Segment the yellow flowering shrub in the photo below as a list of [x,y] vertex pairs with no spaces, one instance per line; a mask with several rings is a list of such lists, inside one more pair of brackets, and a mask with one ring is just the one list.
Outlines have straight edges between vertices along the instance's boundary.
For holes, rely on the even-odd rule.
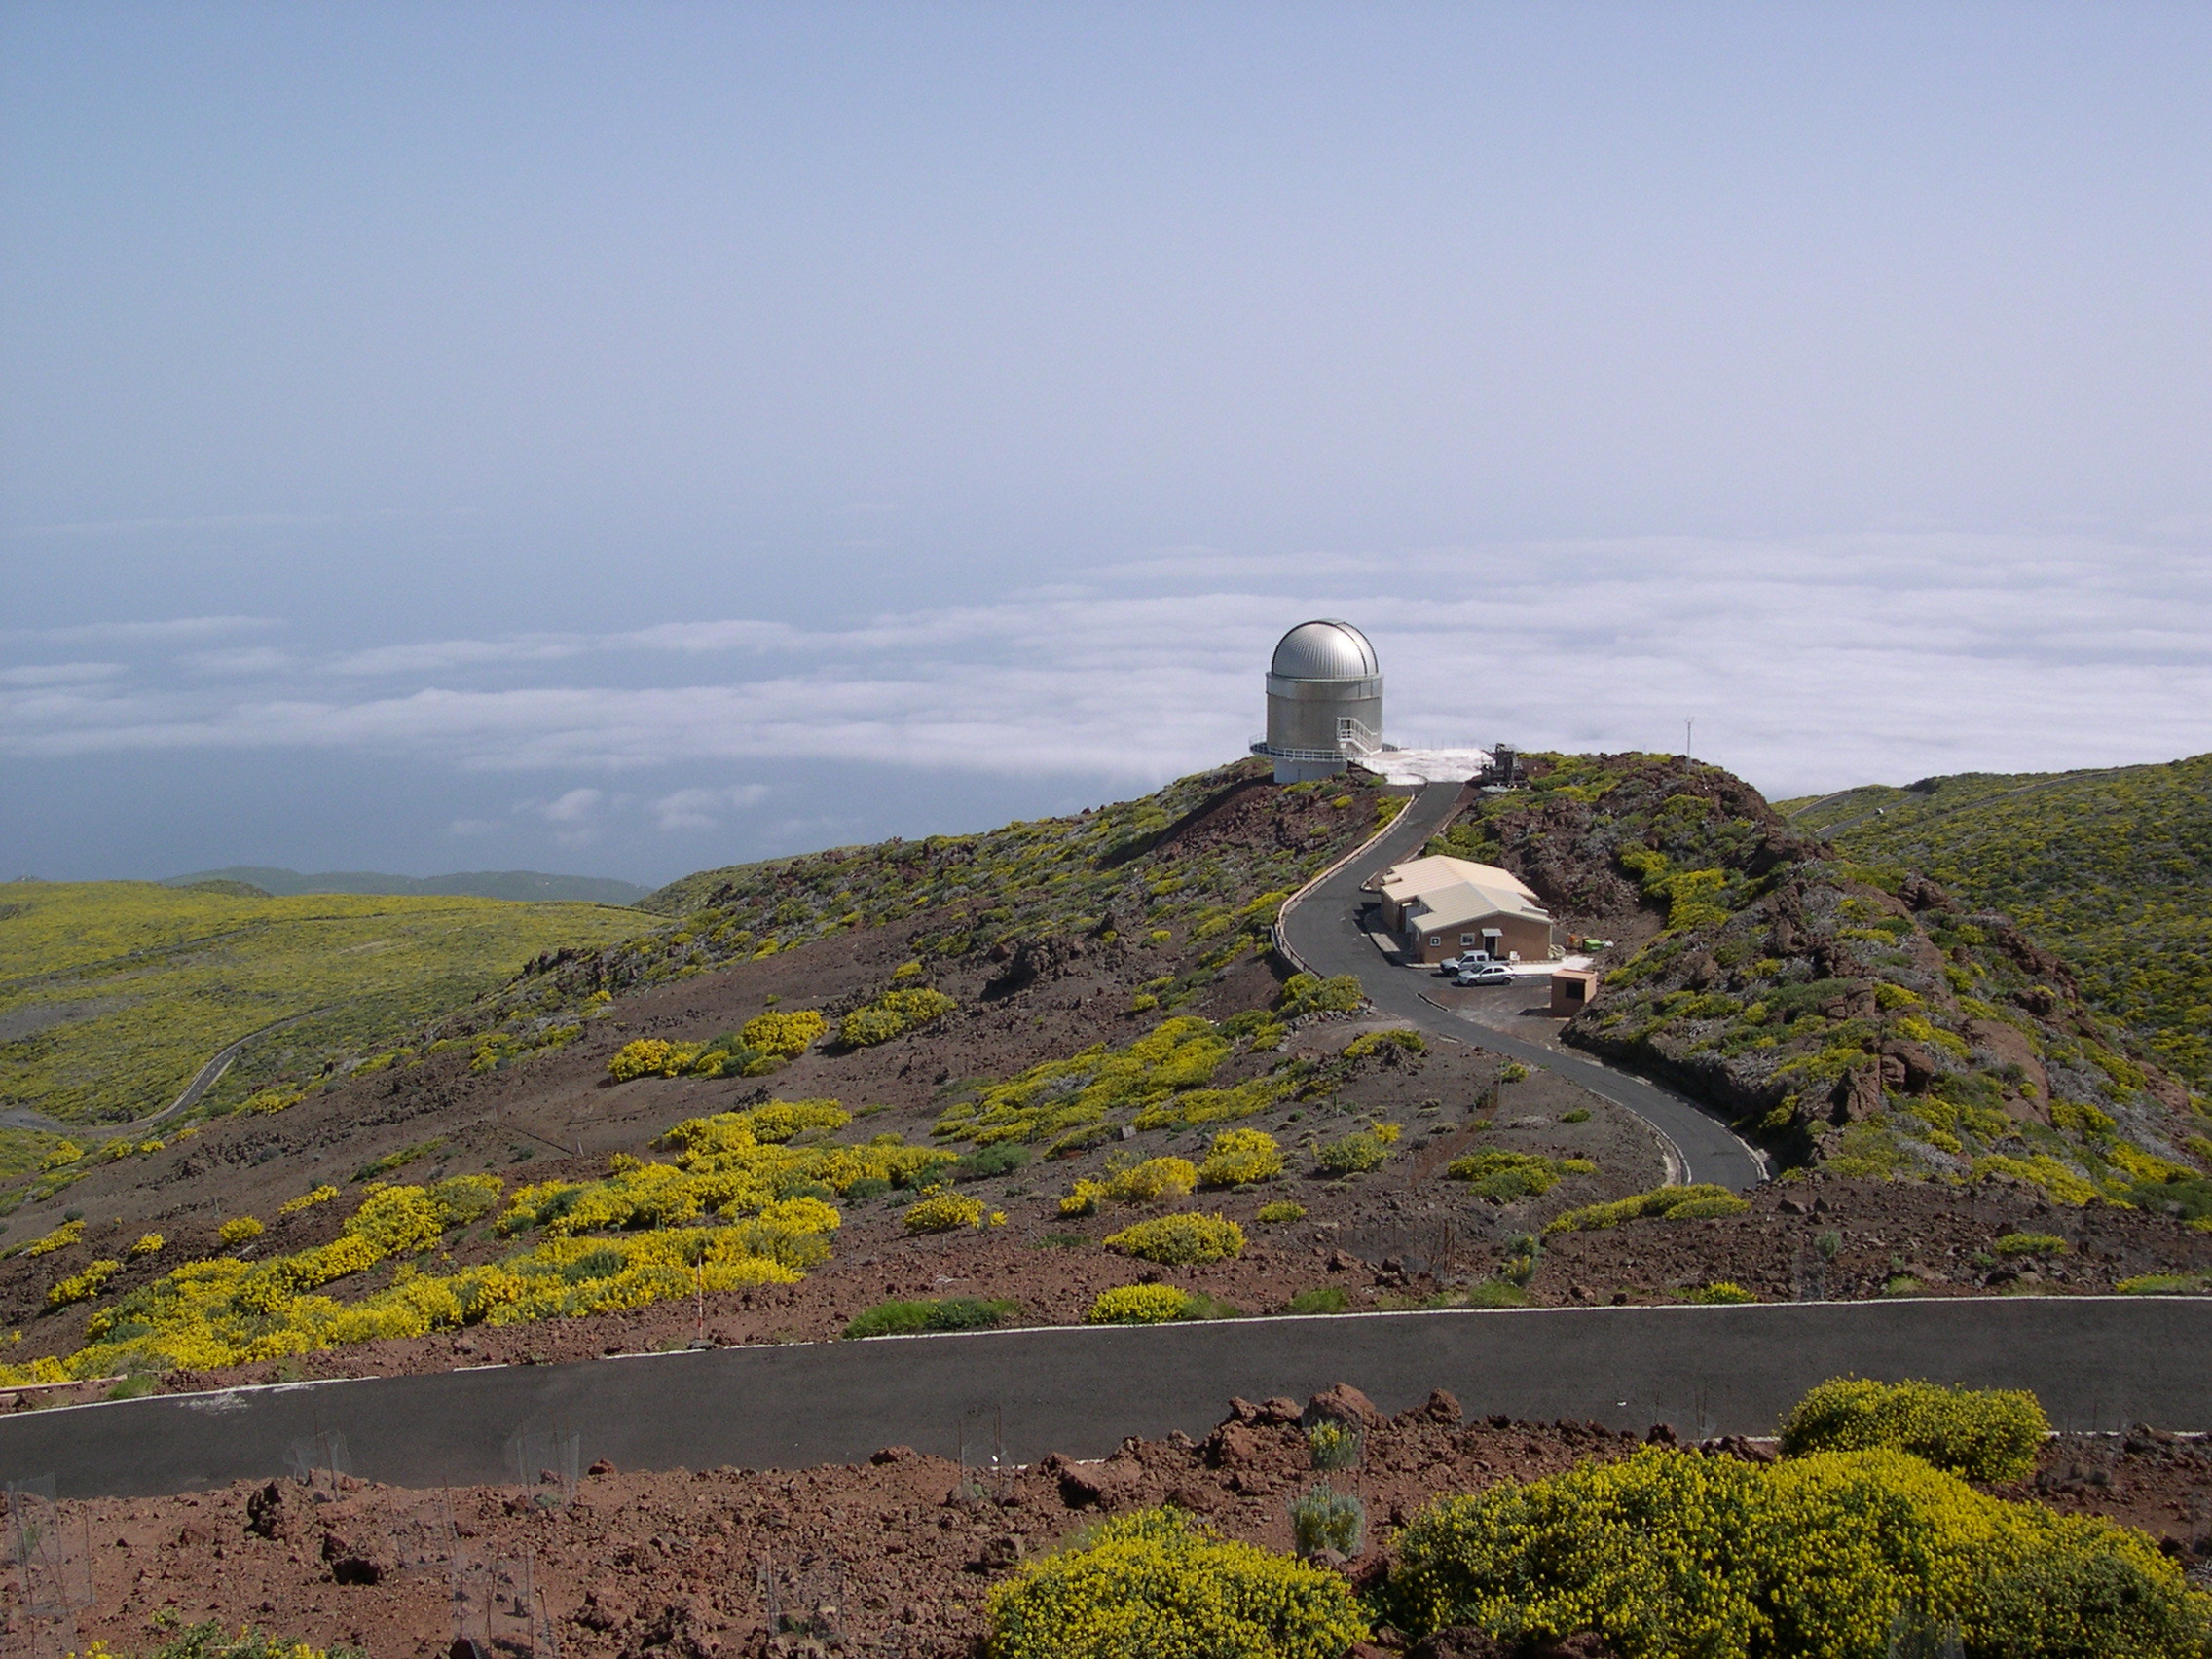
[[1097,1181],[1079,1178],[1073,1185],[1071,1192],[1058,1200],[1058,1212],[1063,1216],[1072,1217],[1095,1213],[1108,1194],[1106,1184]]
[[264,1224],[254,1217],[247,1216],[233,1218],[222,1223],[218,1229],[218,1238],[225,1246],[234,1246],[245,1243],[260,1236],[266,1230]]
[[1469,1182],[1476,1195],[1504,1201],[1546,1193],[1565,1175],[1595,1172],[1597,1165],[1587,1159],[1556,1160],[1539,1155],[1488,1149],[1452,1161],[1445,1169],[1448,1176]]
[[46,1300],[48,1309],[56,1309],[97,1296],[111,1277],[123,1265],[118,1260],[99,1260],[92,1263],[78,1272],[61,1279],[50,1287]]
[[1255,1219],[1262,1224],[1281,1224],[1303,1220],[1307,1213],[1305,1206],[1290,1200],[1275,1200],[1262,1206],[1256,1211]]
[[938,1018],[957,1007],[955,999],[931,987],[892,989],[872,1002],[845,1015],[837,1028],[839,1041],[852,1048],[881,1044]]
[[1098,1043],[1067,1058],[1045,1062],[984,1090],[977,1098],[953,1102],[939,1118],[935,1133],[986,1145],[1001,1141],[1050,1141],[1069,1145],[1095,1144],[1107,1124],[1128,1120],[1145,1128],[1184,1122],[1204,1122],[1260,1111],[1291,1087],[1284,1079],[1259,1078],[1226,1090],[1205,1088],[1234,1048],[1204,1017],[1179,1015],[1117,1051]]
[[1972,1479],[1993,1482],[2022,1479],[2030,1473],[2050,1425],[2034,1394],[2024,1391],[1955,1388],[1920,1382],[1890,1383],[1848,1378],[1823,1382],[1798,1402],[1781,1427],[1785,1454],[1893,1448],[1914,1454],[1930,1463]]
[[[788,1144],[810,1129],[839,1126],[850,1119],[834,1101],[795,1101],[684,1121],[663,1139],[678,1150],[670,1165],[623,1159],[605,1181],[548,1181],[517,1190],[496,1227],[502,1237],[536,1231],[540,1241],[502,1260],[443,1274],[420,1270],[447,1233],[492,1211],[501,1189],[495,1175],[464,1175],[423,1186],[378,1186],[368,1193],[332,1242],[255,1263],[230,1258],[188,1263],[92,1313],[86,1346],[67,1358],[0,1369],[0,1384],[111,1374],[129,1369],[213,1369],[478,1322],[508,1323],[645,1307],[661,1300],[758,1283],[792,1283],[826,1257],[841,1217],[825,1198],[867,1180],[911,1185],[956,1160],[949,1152],[906,1146],[892,1134],[861,1146]],[[344,1304],[322,1291],[324,1286],[388,1264],[389,1281]],[[949,1194],[972,1210],[961,1225],[997,1225],[1004,1218]],[[81,1227],[53,1247],[78,1241]]]
[[795,1058],[827,1033],[828,1021],[819,1011],[803,1010],[787,1013],[771,1011],[756,1016],[742,1027],[741,1037],[745,1048],[784,1058]]
[[1685,1300],[1693,1304],[1706,1305],[1739,1305],[1755,1303],[1758,1299],[1755,1294],[1733,1280],[1711,1281],[1702,1288],[1685,1292]]
[[1188,1195],[1199,1179],[1197,1166],[1182,1158],[1160,1157],[1110,1172],[1105,1182],[1080,1178],[1059,1204],[1060,1214],[1071,1216],[1094,1213],[1103,1201],[1140,1203]]
[[1190,1307],[1190,1297],[1172,1285],[1139,1284],[1112,1288],[1100,1293],[1086,1315],[1088,1323],[1147,1323],[1169,1322],[1183,1317]]
[[79,1242],[83,1236],[83,1224],[81,1220],[65,1222],[24,1247],[23,1254],[27,1257],[37,1257],[52,1253]]
[[938,1233],[983,1226],[985,1218],[985,1207],[980,1201],[942,1187],[926,1190],[920,1200],[905,1212],[903,1223],[909,1234]]
[[127,1254],[130,1259],[159,1253],[165,1246],[166,1240],[162,1233],[150,1232],[140,1235],[128,1249]]
[[1103,1241],[1108,1248],[1135,1258],[1172,1266],[1190,1265],[1240,1255],[1246,1239],[1239,1225],[1223,1217],[1183,1213],[1146,1220],[1110,1235]]
[[[1906,1601],[1959,1625],[1970,1654],[2128,1653],[2138,1659],[2176,1659],[2200,1652],[2212,1601],[2192,1591],[2146,1536],[2111,1523],[1993,1498],[1916,1457],[1894,1450],[1816,1454],[1766,1466],[1650,1446],[1620,1462],[1432,1502],[1398,1536],[1398,1558],[1382,1600],[1392,1622],[1416,1637],[1457,1624],[1535,1646],[1583,1629],[1600,1631],[1631,1659],[1859,1658],[1887,1653],[1892,1615]],[[2018,1585],[2074,1565],[2106,1587],[2113,1609],[2088,1644],[2051,1648],[2021,1637]]]
[[[327,1650],[316,1649],[305,1641],[276,1639],[249,1626],[233,1629],[215,1620],[183,1628],[152,1655],[152,1659],[364,1659],[360,1649],[337,1645]],[[100,1641],[90,1643],[82,1659],[116,1659]]]
[[1339,1659],[1369,1628],[1344,1577],[1223,1536],[1172,1508],[1117,1517],[1096,1528],[1084,1546],[1024,1565],[987,1598],[989,1659]]
[[1715,1184],[1689,1184],[1661,1188],[1613,1200],[1571,1209],[1552,1219],[1543,1230],[1547,1233],[1604,1230],[1630,1221],[1654,1217],[1686,1220],[1707,1216],[1732,1215],[1748,1211],[1751,1204]]
[[1972,1160],[1972,1174],[1977,1182],[2004,1174],[2040,1189],[2053,1200],[2078,1207],[2105,1195],[2081,1173],[2046,1153],[2024,1159],[1992,1153]]
[[890,1134],[863,1146],[784,1145],[808,1130],[836,1128],[851,1120],[835,1100],[772,1101],[756,1109],[684,1120],[662,1136],[661,1145],[678,1149],[673,1165],[623,1160],[605,1179],[590,1182],[551,1181],[518,1188],[495,1227],[503,1236],[538,1228],[553,1235],[687,1223],[710,1212],[726,1218],[751,1213],[801,1189],[827,1190],[840,1196],[864,1180],[909,1187],[957,1160],[949,1152],[907,1146]]
[[339,1197],[339,1190],[336,1186],[323,1184],[279,1205],[277,1212],[280,1216],[298,1213]]
[[1189,1161],[1175,1157],[1157,1157],[1113,1172],[1105,1183],[1108,1197],[1117,1202],[1141,1203],[1189,1195],[1198,1181],[1198,1170]]
[[1273,1178],[1283,1173],[1284,1160],[1273,1138],[1257,1129],[1234,1128],[1218,1132],[1211,1141],[1207,1156],[1198,1168],[1198,1179],[1208,1186],[1236,1187]]
[[39,1166],[43,1172],[60,1168],[79,1161],[84,1156],[83,1148],[71,1140],[63,1139],[48,1151]]
[[683,1074],[703,1051],[705,1045],[681,1043],[651,1038],[635,1040],[625,1045],[608,1060],[608,1073],[617,1082],[649,1076],[677,1077]]

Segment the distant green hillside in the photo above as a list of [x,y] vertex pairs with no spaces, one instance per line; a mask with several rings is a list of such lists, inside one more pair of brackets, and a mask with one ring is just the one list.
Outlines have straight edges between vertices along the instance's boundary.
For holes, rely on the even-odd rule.
[[1913,869],[1931,876],[1972,906],[2007,912],[2033,939],[2068,963],[2092,1007],[2137,1033],[2163,1063],[2201,1089],[2212,1088],[2212,754],[2163,764],[2043,775],[1968,774],[1927,779],[1906,788],[1872,786],[1812,800],[1785,803],[1792,828],[1824,835],[1857,862]]
[[309,874],[274,866],[228,866],[162,879],[159,885],[182,889],[219,882],[240,883],[274,896],[324,894],[445,896],[545,903],[570,902],[622,905],[634,904],[651,890],[619,879],[552,874],[524,870],[462,872],[420,878],[376,872],[349,871]]
[[214,1098],[230,1101],[279,1076],[314,1076],[326,1063],[364,1056],[405,1041],[424,1024],[505,981],[541,953],[565,947],[601,948],[658,925],[633,910],[587,904],[524,904],[472,898],[325,896],[276,898],[179,891],[155,883],[0,883],[0,1107],[27,1109],[72,1123],[121,1122],[163,1110],[220,1049],[278,1021],[294,1021],[249,1045]]

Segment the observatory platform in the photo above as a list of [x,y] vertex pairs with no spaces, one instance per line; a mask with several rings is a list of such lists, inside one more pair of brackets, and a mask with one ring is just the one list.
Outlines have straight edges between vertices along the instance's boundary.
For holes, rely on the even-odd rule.
[[1379,753],[1359,756],[1358,764],[1381,775],[1386,783],[1403,785],[1441,782],[1465,782],[1480,776],[1493,761],[1490,750],[1453,748],[1400,748],[1385,745]]

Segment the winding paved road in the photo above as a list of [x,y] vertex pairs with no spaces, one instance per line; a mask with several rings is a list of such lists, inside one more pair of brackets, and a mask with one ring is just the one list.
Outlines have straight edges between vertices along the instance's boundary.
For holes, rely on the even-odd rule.
[[1292,958],[1323,977],[1349,973],[1359,978],[1377,1009],[1433,1034],[1480,1046],[1557,1074],[1637,1115],[1658,1133],[1682,1180],[1714,1183],[1739,1192],[1767,1175],[1765,1161],[1714,1115],[1684,1097],[1587,1057],[1485,1027],[1471,1034],[1468,1022],[1423,998],[1422,991],[1438,982],[1424,972],[1400,968],[1387,962],[1357,924],[1361,907],[1373,900],[1361,884],[1382,869],[1419,855],[1422,846],[1450,821],[1465,786],[1444,783],[1425,786],[1385,831],[1292,900],[1281,915],[1278,934]]
[[1591,1420],[1640,1432],[1664,1421],[1684,1437],[1773,1433],[1782,1414],[1814,1383],[1841,1374],[2033,1389],[2059,1429],[2115,1431],[2138,1419],[2180,1431],[2212,1428],[2212,1298],[2001,1298],[1721,1307],[1651,1307],[1422,1312],[1236,1320],[1150,1327],[1072,1327],[714,1350],[167,1396],[0,1416],[0,1480],[55,1475],[58,1496],[151,1495],[283,1474],[294,1443],[342,1432],[353,1474],[408,1487],[514,1481],[510,1448],[519,1432],[575,1431],[584,1462],[606,1456],[621,1468],[797,1467],[860,1460],[886,1444],[987,1460],[997,1432],[1010,1459],[1105,1456],[1124,1435],[1206,1434],[1232,1395],[1303,1397],[1343,1380],[1393,1413],[1447,1387],[1469,1414]]

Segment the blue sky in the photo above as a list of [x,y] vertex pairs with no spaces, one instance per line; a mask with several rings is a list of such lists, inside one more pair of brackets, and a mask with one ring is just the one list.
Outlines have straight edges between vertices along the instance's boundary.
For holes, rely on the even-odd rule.
[[1236,755],[1256,726],[1267,645],[1305,614],[1349,615],[1378,640],[1396,737],[1673,749],[1694,716],[1700,751],[1779,794],[1945,771],[2158,759],[2212,749],[2212,12],[2157,6],[164,6],[0,9],[0,875],[140,876],[237,862],[415,871],[533,865],[657,880],[709,863],[1071,808]]

